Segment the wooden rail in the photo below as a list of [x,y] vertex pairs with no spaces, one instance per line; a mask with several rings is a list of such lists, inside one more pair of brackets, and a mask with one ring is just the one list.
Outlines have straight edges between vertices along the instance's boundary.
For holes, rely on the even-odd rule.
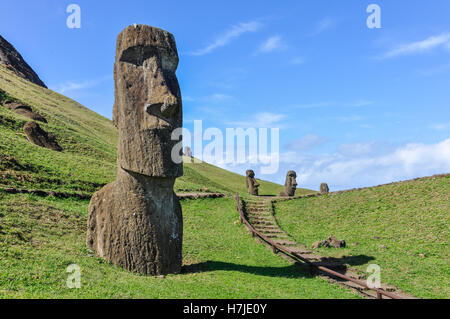
[[276,253],[279,251],[292,258],[300,261],[307,264],[311,269],[315,268],[316,269],[329,274],[336,277],[355,283],[363,288],[372,290],[376,292],[378,299],[382,299],[383,296],[393,299],[403,299],[402,297],[389,292],[384,290],[380,288],[374,288],[370,287],[364,282],[347,276],[323,266],[317,265],[313,262],[306,258],[299,255],[295,252],[288,248],[280,244],[276,243],[272,240],[255,229],[250,223],[245,216],[241,206],[241,201],[238,193],[236,193],[236,197],[237,209],[240,215],[240,222],[244,224],[251,233],[253,237],[257,236],[265,242],[272,247],[273,252]]

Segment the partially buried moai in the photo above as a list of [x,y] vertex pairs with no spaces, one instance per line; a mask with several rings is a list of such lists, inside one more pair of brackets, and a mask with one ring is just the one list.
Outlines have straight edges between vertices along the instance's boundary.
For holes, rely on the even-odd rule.
[[296,189],[297,185],[296,178],[296,172],[291,170],[292,171],[288,171],[285,182],[285,190],[278,195],[280,196],[287,197],[294,196],[295,194]]
[[249,194],[253,195],[258,196],[258,189],[260,185],[256,180],[255,178],[255,174],[253,170],[247,170],[246,173],[246,184],[248,191]]
[[176,144],[181,142],[181,135],[176,133],[177,139],[171,139],[172,131],[182,127],[182,107],[181,94],[175,73],[178,63],[178,56],[174,36],[167,31],[144,25],[132,25],[121,32],[117,38],[116,57],[114,68],[115,92],[115,102],[113,112],[113,121],[119,132],[118,155],[118,172],[116,180],[109,184],[93,195],[89,208],[87,246],[95,252],[97,256],[131,271],[149,275],[158,275],[180,272],[182,260],[182,213],[179,201],[173,190],[175,179],[183,174],[181,152],[171,152]]
[[320,193],[323,194],[329,193],[329,188],[327,184],[328,183],[321,183],[320,186]]

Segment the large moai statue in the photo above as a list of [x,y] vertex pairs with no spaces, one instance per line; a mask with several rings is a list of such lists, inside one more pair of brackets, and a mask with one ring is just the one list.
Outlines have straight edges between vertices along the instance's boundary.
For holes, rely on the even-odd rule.
[[296,178],[297,177],[296,172],[291,170],[292,171],[288,171],[285,182],[285,190],[279,194],[279,196],[288,197],[294,196],[295,194],[296,189],[297,185]]
[[258,196],[258,187],[261,185],[256,181],[255,176],[255,174],[253,170],[247,170],[246,173],[246,184],[248,191],[249,194],[253,195]]
[[320,192],[321,194],[325,194],[329,193],[329,188],[327,184],[328,183],[321,183],[320,186]]
[[93,195],[89,208],[87,245],[97,256],[131,271],[149,275],[160,275],[180,272],[182,261],[182,213],[179,201],[173,190],[175,179],[183,174],[181,154],[172,154],[172,149],[182,139],[172,140],[171,135],[174,130],[182,127],[182,107],[181,94],[175,73],[178,63],[178,56],[174,36],[167,31],[144,25],[133,25],[122,31],[117,38],[116,57],[114,68],[115,90],[115,102],[113,112],[113,120],[119,132],[118,155],[118,172],[116,180],[109,184]]

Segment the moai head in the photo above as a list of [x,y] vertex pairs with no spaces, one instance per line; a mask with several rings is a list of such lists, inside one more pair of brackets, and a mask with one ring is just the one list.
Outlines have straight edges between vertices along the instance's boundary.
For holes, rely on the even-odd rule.
[[294,196],[295,194],[297,184],[296,179],[296,172],[291,170],[292,171],[288,171],[285,182],[285,193],[289,196]]
[[248,191],[249,194],[254,195],[258,195],[258,187],[261,185],[256,181],[255,176],[255,174],[253,170],[247,170],[246,173],[246,184]]
[[188,157],[192,157],[192,152],[190,147],[186,146],[184,149],[184,155]]
[[327,184],[325,183],[321,183],[320,188],[320,193],[325,194],[329,192],[329,188]]
[[175,73],[179,62],[175,41],[173,35],[166,31],[145,25],[133,25],[128,27],[118,35],[114,68],[115,90],[115,101],[113,113],[113,121],[119,131],[118,163],[123,169],[144,175],[159,177],[178,177],[182,175],[182,165],[181,154],[176,154],[172,159],[172,148],[181,141],[181,134],[177,134],[176,140],[172,140],[171,135],[174,130],[182,127],[182,105],[180,89]]

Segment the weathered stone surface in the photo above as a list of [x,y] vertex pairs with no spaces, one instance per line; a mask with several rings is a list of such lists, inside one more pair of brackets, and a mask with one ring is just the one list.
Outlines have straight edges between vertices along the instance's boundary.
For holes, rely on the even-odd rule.
[[119,168],[117,179],[103,188],[92,196],[89,208],[87,246],[95,252],[97,256],[133,272],[151,275],[158,275],[170,273],[179,273],[181,269],[182,237],[182,213],[179,201],[173,190],[174,178],[152,178],[132,172],[128,172]]
[[321,194],[325,194],[329,192],[329,188],[327,184],[325,183],[321,183],[320,188],[320,192]]
[[186,146],[184,149],[184,156],[191,157],[192,157],[192,152],[190,147]]
[[8,101],[4,105],[8,108],[12,110],[16,113],[36,121],[40,121],[44,123],[47,123],[47,121],[44,117],[33,111],[31,107],[24,105],[20,103]]
[[329,248],[327,247],[341,248],[346,247],[346,243],[345,240],[338,240],[334,235],[330,235],[326,240],[321,241],[317,241],[313,243],[311,247],[314,249],[322,247]]
[[249,194],[253,195],[258,196],[258,189],[260,185],[256,180],[255,178],[255,174],[253,170],[247,170],[246,173],[246,184],[248,191]]
[[288,197],[294,196],[295,194],[296,189],[297,185],[296,178],[297,177],[296,172],[291,170],[292,171],[288,171],[285,182],[285,190],[279,194],[279,196]]
[[117,39],[116,58],[114,67],[115,87],[115,101],[113,113],[113,120],[119,131],[118,162],[123,169],[149,176],[170,177],[180,177],[183,169],[182,163],[181,148],[176,161],[172,160],[172,148],[181,141],[181,137],[172,141],[171,136],[174,129],[182,127],[182,108],[181,93],[175,73],[178,63],[178,56],[175,41],[173,35],[166,31],[160,29],[142,25],[128,27],[120,33]]
[[94,194],[90,202],[87,238],[87,246],[100,257],[131,271],[149,275],[161,275],[180,272],[182,260],[182,213],[179,201],[173,190],[175,178],[182,175],[182,158],[180,153],[175,154],[172,161],[172,148],[181,141],[181,131],[173,141],[171,137],[174,130],[182,128],[182,114],[181,95],[175,73],[179,61],[173,36],[166,31],[148,26],[140,25],[132,25],[118,35],[114,70],[115,86],[115,101],[113,113],[114,122],[119,131],[118,160],[118,174],[116,180]]
[[23,128],[26,135],[29,141],[36,145],[57,151],[62,151],[62,149],[57,142],[56,138],[53,134],[45,132],[36,122],[32,121],[26,123]]
[[6,40],[0,35],[0,64],[4,65],[15,73],[19,76],[36,84],[45,88],[47,88],[45,84],[41,80],[31,67],[28,65],[18,51]]

